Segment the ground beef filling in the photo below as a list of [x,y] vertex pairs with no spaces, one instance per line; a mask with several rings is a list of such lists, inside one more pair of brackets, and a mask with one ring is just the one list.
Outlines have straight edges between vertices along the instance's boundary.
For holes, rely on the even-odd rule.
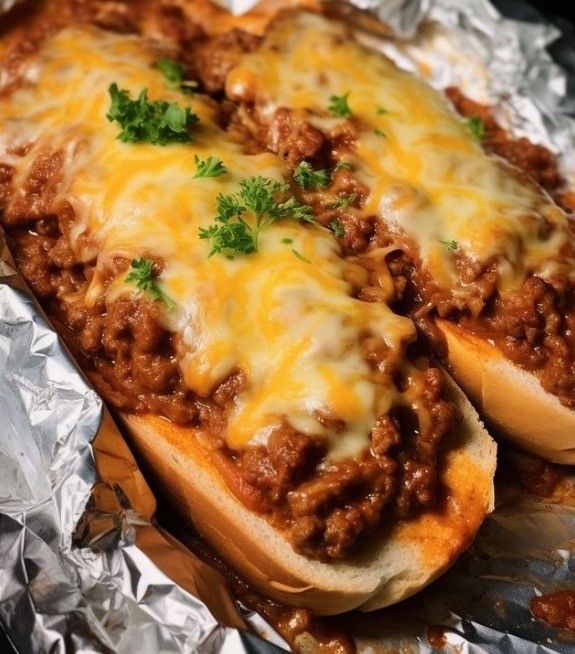
[[[332,462],[326,458],[326,446],[320,439],[294,431],[287,423],[278,427],[267,443],[233,452],[224,441],[226,410],[247,380],[240,371],[220,384],[210,399],[198,398],[184,385],[178,364],[179,338],[161,327],[160,314],[164,306],[137,293],[123,296],[106,305],[104,292],[93,307],[85,304],[85,295],[95,271],[95,259],[80,264],[69,241],[75,217],[71,205],[57,199],[62,153],[40,154],[17,193],[11,192],[12,170],[3,167],[2,183],[3,211],[0,219],[7,233],[7,241],[21,271],[101,395],[113,407],[123,412],[159,414],[180,425],[202,425],[213,460],[232,492],[249,508],[269,515],[272,521],[287,532],[296,551],[323,560],[347,556],[360,536],[376,529],[383,514],[404,518],[435,502],[438,448],[443,437],[453,425],[453,408],[442,399],[442,375],[424,361],[405,372],[398,371],[396,382],[400,390],[415,380],[422,390],[419,410],[429,414],[420,422],[431,425],[427,430],[420,427],[418,415],[409,409],[396,409],[378,419],[371,432],[371,447],[358,458]],[[358,298],[375,301],[387,266],[368,257],[363,266],[359,257],[350,268],[350,281]],[[389,351],[382,341],[367,337],[361,348],[375,380],[383,372]],[[108,281],[126,275],[131,262],[119,257],[98,274]],[[85,253],[98,250],[87,236],[79,249]],[[317,418],[336,432],[342,426],[328,417]],[[157,273],[161,272],[163,262],[156,259]]]
[[[421,266],[414,265],[413,260],[417,261],[417,251],[405,238],[396,251],[387,256],[387,263],[395,285],[397,296],[401,298],[398,310],[411,315],[422,332],[433,345],[438,354],[442,354],[444,346],[442,334],[433,326],[433,317],[438,316],[451,320],[473,333],[492,342],[512,361],[521,367],[536,374],[543,388],[555,396],[567,407],[575,409],[575,300],[572,284],[566,281],[550,283],[537,276],[529,277],[520,289],[502,294],[497,291],[497,274],[493,265],[474,266],[462,256],[457,259],[461,278],[472,285],[472,291],[465,297],[455,297],[446,289],[440,288]],[[371,247],[398,243],[398,238],[379,222]]]
[[[71,206],[52,206],[63,154],[57,152],[38,157],[18,197],[11,193],[11,168],[0,165],[0,200],[4,209],[2,220],[19,267],[103,397],[119,411],[160,414],[181,425],[203,425],[215,464],[233,492],[251,509],[269,514],[288,534],[296,550],[318,559],[341,558],[350,552],[360,535],[376,528],[383,514],[405,517],[434,502],[439,444],[453,423],[453,408],[442,399],[442,376],[424,362],[420,372],[423,410],[432,415],[429,430],[422,430],[417,415],[409,409],[397,409],[379,419],[371,431],[371,449],[353,461],[327,462],[325,447],[318,439],[294,431],[287,423],[278,427],[265,446],[254,446],[240,452],[229,450],[223,438],[226,408],[247,381],[240,371],[223,382],[209,401],[198,399],[184,384],[178,367],[178,337],[159,326],[160,304],[135,295],[123,297],[106,307],[103,298],[91,308],[82,301],[94,272],[94,262],[79,264],[67,240],[74,217]],[[347,168],[334,174],[331,187],[322,191],[293,188],[303,201],[312,205],[319,221],[327,227],[342,226],[342,254],[356,263],[350,281],[361,301],[384,301],[392,290],[405,309],[418,314],[423,325],[429,305],[436,314],[468,321],[471,329],[485,324],[500,334],[510,357],[527,367],[541,370],[543,384],[561,397],[573,396],[564,365],[567,360],[572,368],[572,344],[565,341],[574,312],[559,290],[531,281],[513,299],[496,297],[496,275],[488,266],[473,270],[462,258],[461,271],[473,281],[474,295],[462,303],[440,288],[416,265],[414,245],[389,232],[377,218],[361,216],[361,207],[369,192]],[[327,135],[287,108],[280,109],[265,125],[250,105],[234,105],[221,97],[226,74],[242,54],[257,47],[258,39],[239,31],[211,38],[166,12],[162,24],[172,51],[183,58],[198,79],[202,90],[211,93],[221,106],[221,120],[231,138],[243,143],[247,152],[276,151],[292,171],[304,159],[316,167],[333,169],[353,148],[360,126],[345,120]],[[559,186],[542,153],[521,158],[523,166],[536,168],[549,187]],[[363,349],[375,377],[385,363],[385,349],[369,342]],[[107,272],[110,279],[126,271],[130,262],[118,259]],[[393,243],[397,246],[383,262],[372,256],[375,249]],[[334,199],[354,194],[353,203],[333,210]],[[135,29],[114,14],[117,30]],[[516,308],[529,321],[511,316]],[[517,153],[522,151],[520,146],[506,148]]]
[[[472,332],[492,340],[511,361],[537,375],[544,389],[553,394],[566,406],[575,408],[575,302],[572,282],[562,279],[549,282],[535,276],[528,278],[521,289],[501,295],[498,290],[498,275],[495,262],[473,262],[460,253],[454,253],[457,271],[468,292],[464,296],[437,285],[420,260],[417,244],[375,216],[362,216],[361,207],[369,192],[355,176],[353,170],[341,170],[334,175],[332,184],[328,189],[304,191],[295,185],[294,190],[306,204],[313,206],[317,220],[329,228],[336,222],[343,230],[341,244],[345,254],[362,256],[383,247],[393,249],[386,259],[398,301],[398,312],[411,315],[440,354],[445,348],[443,337],[433,326],[433,316],[450,319]],[[247,100],[235,110],[230,122],[231,130],[283,157],[291,171],[304,159],[316,169],[333,169],[353,152],[360,127],[353,118],[342,122],[330,132],[323,132],[306,120],[305,114],[281,107],[271,117],[259,115]],[[463,116],[479,116],[484,122],[486,132],[485,149],[504,158],[551,193],[567,211],[575,206],[575,198],[566,192],[554,155],[542,146],[533,144],[525,138],[513,139],[494,120],[489,109],[471,101],[455,89],[448,89],[448,95]],[[332,209],[335,200],[353,193],[355,198],[349,206],[338,210]],[[557,253],[558,257],[573,256],[573,245],[568,245],[569,252]]]
[[575,298],[572,284],[567,281],[548,282],[537,276],[529,277],[520,289],[502,294],[497,289],[498,276],[494,265],[489,263],[480,266],[474,265],[463,256],[456,256],[460,277],[469,285],[470,291],[465,297],[452,295],[448,289],[440,288],[422,266],[414,264],[418,256],[416,248],[406,239],[399,239],[380,222],[370,246],[398,244],[398,250],[388,255],[387,261],[400,302],[398,310],[411,315],[422,332],[433,345],[436,351],[441,354],[444,348],[443,337],[433,324],[433,317],[438,316],[451,320],[473,333],[492,342],[512,361],[521,367],[536,374],[543,388],[555,396],[567,407],[575,408]]
[[[454,408],[442,399],[443,378],[438,369],[428,368],[423,372],[421,404],[432,416],[430,430],[423,429],[415,413],[408,409],[397,409],[379,419],[371,431],[371,448],[358,458],[332,462],[325,459],[325,448],[318,439],[296,432],[286,424],[273,433],[266,446],[253,446],[239,453],[224,447],[213,454],[216,465],[230,486],[249,508],[264,507],[278,527],[288,527],[291,541],[296,551],[320,559],[341,558],[350,552],[360,535],[374,530],[379,525],[384,509],[388,516],[406,517],[435,502],[438,449],[443,436],[454,424]],[[239,488],[234,485],[241,481],[248,488]],[[239,468],[240,478],[233,478]]]
[[447,95],[459,113],[466,117],[480,117],[485,129],[485,137],[483,144],[486,150],[503,158],[519,169],[525,172],[542,187],[552,194],[560,190],[564,184],[558,168],[556,158],[546,147],[530,142],[525,136],[514,140],[495,120],[489,107],[477,103],[464,96],[459,89],[451,87],[446,90]]
[[[245,381],[242,375],[234,375],[219,386],[211,400],[199,400],[184,386],[176,359],[177,337],[159,326],[160,303],[135,296],[122,297],[106,307],[102,302],[89,309],[82,300],[93,273],[93,264],[77,264],[55,217],[45,217],[26,225],[8,229],[8,241],[20,269],[97,388],[110,405],[123,412],[150,412],[162,415],[179,424],[203,425],[209,437],[214,462],[231,489],[251,509],[269,514],[272,520],[287,531],[296,550],[317,559],[341,558],[351,551],[360,535],[376,528],[385,509],[391,515],[406,517],[435,501],[437,449],[443,435],[450,429],[453,419],[453,408],[442,399],[442,377],[437,369],[427,368],[422,373],[422,404],[433,416],[431,430],[420,430],[417,415],[406,409],[379,418],[371,433],[371,449],[355,460],[348,459],[334,463],[327,462],[325,446],[318,439],[296,432],[286,424],[277,429],[265,446],[255,446],[239,452],[228,449],[222,437],[226,407]],[[375,370],[384,364],[385,352],[370,348],[366,352]],[[127,270],[129,261],[117,261],[115,273]]]

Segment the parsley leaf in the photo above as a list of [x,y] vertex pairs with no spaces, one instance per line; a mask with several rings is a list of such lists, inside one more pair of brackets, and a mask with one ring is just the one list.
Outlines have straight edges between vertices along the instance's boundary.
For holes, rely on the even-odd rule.
[[348,98],[351,92],[348,92],[341,96],[332,95],[329,99],[330,104],[328,108],[330,112],[337,116],[344,117],[352,117],[352,112],[348,104]]
[[378,106],[376,110],[377,115],[385,115],[389,114],[389,110],[381,106]]
[[161,99],[149,103],[147,96],[147,89],[142,90],[137,100],[130,99],[129,92],[125,90],[119,90],[116,83],[112,83],[109,88],[111,99],[110,111],[106,116],[110,122],[118,121],[123,129],[117,137],[121,141],[130,143],[141,142],[148,142],[152,144],[163,145],[173,142],[187,143],[192,140],[187,128],[199,120],[198,116],[192,113],[189,107],[180,108],[176,102],[170,103]]
[[185,93],[189,94],[193,94],[195,91],[196,82],[184,80],[185,66],[180,62],[165,58],[160,58],[155,63],[155,67],[161,72],[168,83],[171,87],[180,90]]
[[153,300],[161,300],[166,306],[168,310],[174,309],[175,304],[160,288],[153,277],[153,273],[154,261],[143,258],[138,259],[133,259],[131,263],[131,271],[123,281],[136,284],[137,288],[142,291],[148,293]]
[[296,249],[292,249],[292,252],[297,258],[306,263],[310,263],[312,262],[308,259],[298,251]]
[[345,235],[345,231],[343,226],[341,222],[338,220],[333,220],[329,225],[329,229],[333,232],[336,237],[341,238]]
[[387,138],[386,134],[380,129],[378,128],[374,130],[374,134],[379,137],[383,138]]
[[479,142],[482,142],[486,137],[486,132],[484,123],[482,119],[478,116],[473,116],[467,120],[466,126],[469,132],[473,138]]
[[339,162],[335,167],[333,170],[333,173],[339,172],[341,170],[354,170],[355,167],[352,163],[343,161],[345,162]]
[[352,204],[356,199],[358,194],[352,193],[340,197],[339,199],[334,202],[330,204],[330,208],[333,209],[346,208]]
[[194,159],[197,167],[197,171],[193,178],[210,177],[218,177],[228,173],[228,169],[224,165],[221,159],[217,157],[211,156],[204,160],[202,160],[195,154]]
[[443,244],[446,248],[446,249],[450,251],[455,251],[458,247],[458,243],[454,240],[447,241],[441,240],[438,241]]
[[302,161],[294,172],[293,176],[295,180],[300,186],[306,190],[313,186],[320,189],[327,188],[331,183],[331,178],[329,173],[325,170],[319,170],[314,172],[310,163]]
[[299,219],[309,222],[314,222],[311,207],[301,204],[293,197],[285,198],[289,185],[272,179],[257,176],[243,179],[240,183],[240,191],[234,194],[224,195],[220,194],[217,198],[217,206],[218,214],[215,219],[215,224],[208,227],[199,229],[199,239],[210,239],[211,245],[209,256],[220,252],[249,254],[258,251],[258,239],[260,231],[277,220],[285,218]]

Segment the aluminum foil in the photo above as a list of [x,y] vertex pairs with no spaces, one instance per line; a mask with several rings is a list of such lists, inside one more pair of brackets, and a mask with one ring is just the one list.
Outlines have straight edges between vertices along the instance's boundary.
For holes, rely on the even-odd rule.
[[[19,654],[137,652],[141,654],[198,652],[205,654],[279,651],[285,644],[258,615],[240,615],[222,578],[154,524],[155,501],[132,457],[97,396],[82,377],[14,271],[0,235],[0,626],[9,633],[9,641],[0,633],[0,652],[12,645]],[[351,613],[340,621],[356,637],[359,653],[418,652],[522,653],[571,652],[575,646],[573,632],[556,629],[532,618],[528,606],[533,595],[571,587],[575,562],[575,509],[515,493],[499,486],[497,510],[488,518],[472,548],[442,580],[398,607],[366,615]],[[355,5],[370,10],[394,29],[395,38],[377,39],[377,45],[401,65],[427,77],[434,86],[457,85],[473,99],[500,107],[498,119],[516,135],[524,134],[560,153],[566,175],[575,170],[575,124],[561,110],[569,105],[565,75],[551,60],[544,49],[559,33],[548,25],[522,25],[505,19],[485,0],[356,0]],[[247,1],[225,3],[239,14],[253,3]],[[255,632],[265,632],[271,643],[245,631],[247,620]],[[16,4],[15,0],[0,1],[0,14]]]
[[[5,260],[0,262],[0,622],[19,654],[68,653],[182,654],[196,652],[204,654],[253,652],[253,644],[235,628],[246,628],[223,578],[162,532],[151,522],[156,503],[127,447],[99,399],[77,369],[13,269],[0,240],[0,250]],[[270,645],[262,652],[280,651]]]
[[8,12],[11,9],[16,5],[19,4],[23,4],[21,3],[25,0],[0,0],[0,14]]
[[538,498],[513,494],[499,487],[499,504],[494,513],[488,517],[472,547],[442,579],[400,606],[367,615],[351,615],[345,618],[348,627],[360,640],[362,654],[375,654],[395,652],[428,654],[439,651],[445,654],[544,654],[555,652],[569,653],[575,650],[575,635],[573,631],[557,629],[533,618],[529,610],[530,600],[536,595],[573,587],[573,571],[575,560],[575,508],[549,503]]
[[[575,113],[575,97],[568,97],[567,73],[552,59],[546,48],[561,35],[559,29],[547,23],[520,22],[506,17],[487,0],[351,0],[356,6],[373,11],[378,18],[392,28],[395,39],[371,41],[402,67],[424,77],[436,88],[459,87],[465,95],[481,103],[495,107],[495,116],[500,124],[517,137],[525,136],[533,142],[544,145],[559,156],[563,174],[571,184],[575,186],[575,121],[567,112]],[[514,3],[499,0],[497,4],[508,13],[515,11]]]
[[248,11],[257,4],[258,0],[215,0],[217,4],[218,4],[229,10],[232,13],[236,15],[240,15]]

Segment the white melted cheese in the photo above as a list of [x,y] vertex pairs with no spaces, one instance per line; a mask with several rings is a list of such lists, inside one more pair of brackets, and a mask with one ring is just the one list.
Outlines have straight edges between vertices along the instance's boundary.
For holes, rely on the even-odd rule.
[[[519,288],[529,273],[551,276],[555,268],[548,263],[568,237],[565,215],[542,191],[520,179],[499,161],[486,155],[442,95],[412,75],[400,70],[389,59],[354,42],[343,25],[313,14],[301,14],[274,24],[259,50],[245,56],[228,77],[227,90],[230,96],[254,101],[264,116],[270,117],[278,107],[306,110],[312,123],[328,132],[341,118],[335,118],[328,111],[331,96],[348,95],[348,105],[361,129],[353,160],[360,177],[371,191],[364,212],[368,215],[377,215],[403,230],[419,245],[421,255],[436,281],[449,289],[459,284],[451,252],[445,243],[453,242],[472,259],[483,262],[495,259],[499,266],[501,290]],[[546,236],[547,222],[556,225],[551,237]]]
[[[95,29],[69,29],[48,40],[28,73],[25,84],[1,103],[0,158],[15,166],[15,192],[40,152],[63,149],[66,153],[62,181],[54,206],[69,201],[76,213],[71,243],[79,260],[89,261],[97,255],[97,269],[84,301],[91,306],[104,291],[104,282],[115,257],[133,258],[154,255],[166,263],[158,284],[177,306],[164,314],[165,327],[180,335],[180,363],[185,382],[199,396],[206,397],[233,372],[244,371],[247,382],[229,411],[227,441],[232,448],[240,448],[251,442],[262,442],[282,420],[304,433],[322,435],[328,440],[332,459],[357,453],[369,445],[370,430],[377,418],[399,402],[410,402],[408,392],[402,400],[391,379],[374,383],[373,374],[362,355],[362,340],[371,336],[383,339],[399,359],[405,343],[414,339],[414,328],[410,320],[395,315],[383,304],[362,302],[351,297],[352,287],[345,281],[347,265],[340,257],[337,239],[326,229],[285,219],[261,233],[259,253],[230,259],[218,254],[208,258],[209,242],[198,239],[198,229],[214,223],[217,195],[238,192],[241,178],[257,175],[283,180],[284,164],[272,154],[246,155],[217,126],[211,101],[200,95],[190,97],[170,89],[153,65],[154,59],[138,38],[106,34]],[[110,106],[108,87],[114,81],[134,98],[146,87],[150,101],[160,98],[190,105],[201,121],[192,126],[193,143],[164,146],[123,143],[116,139],[120,126],[105,119]],[[220,177],[195,179],[194,157],[219,156],[231,173]],[[109,304],[125,293],[138,293],[123,277],[112,281],[106,300]],[[341,432],[332,434],[321,425],[320,416],[344,422]],[[14,155],[14,147],[28,146],[25,156]],[[297,258],[294,249],[308,261]]]

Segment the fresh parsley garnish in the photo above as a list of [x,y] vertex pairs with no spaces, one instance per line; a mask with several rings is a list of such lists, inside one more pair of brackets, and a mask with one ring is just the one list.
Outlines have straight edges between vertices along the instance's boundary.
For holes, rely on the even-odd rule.
[[293,242],[294,242],[292,238],[287,237],[280,240],[284,244],[293,244]]
[[197,85],[195,81],[184,80],[185,70],[185,66],[180,62],[165,58],[161,58],[156,61],[155,66],[163,75],[169,85],[173,88],[178,89],[187,94],[193,94]]
[[295,249],[292,249],[292,253],[299,259],[304,262],[309,263],[311,263],[312,262]]
[[384,132],[380,129],[378,128],[374,130],[374,134],[379,137],[382,138],[387,138],[385,132]]
[[311,164],[306,161],[302,161],[295,170],[293,175],[294,179],[302,188],[307,190],[313,186],[320,189],[327,188],[331,183],[331,178],[329,173],[325,170],[321,170],[313,171]]
[[333,220],[329,225],[329,229],[333,232],[336,237],[341,238],[345,235],[345,231],[343,226],[339,220]]
[[352,193],[340,197],[334,202],[330,204],[330,208],[333,209],[346,208],[352,204],[357,198],[357,193]]
[[210,177],[218,177],[228,173],[228,169],[224,165],[221,159],[214,156],[210,156],[206,159],[202,160],[195,154],[194,159],[197,167],[197,171],[193,178]]
[[352,163],[348,162],[339,162],[335,167],[333,171],[333,173],[339,172],[341,170],[352,170],[354,169],[354,165]]
[[208,256],[223,252],[228,254],[233,253],[249,254],[258,251],[258,238],[261,231],[277,220],[285,218],[299,219],[309,222],[314,222],[311,207],[302,204],[295,198],[286,196],[290,185],[271,179],[257,176],[243,179],[240,183],[240,191],[234,194],[224,195],[220,194],[217,199],[218,214],[215,219],[215,224],[207,228],[199,228],[199,237],[210,241],[211,247]]
[[376,110],[377,115],[385,115],[389,114],[389,110],[381,106],[378,106]]
[[446,249],[450,251],[454,251],[457,249],[458,245],[456,241],[452,240],[448,241],[440,240],[439,242],[443,244],[446,248]]
[[153,300],[161,300],[166,306],[168,310],[174,309],[175,304],[160,288],[153,277],[153,273],[154,261],[147,259],[142,258],[138,259],[133,259],[131,263],[131,271],[123,281],[136,284],[137,288],[142,291],[148,293]]
[[352,112],[348,104],[348,98],[351,92],[348,92],[341,96],[332,95],[329,99],[330,104],[328,108],[330,112],[337,116],[344,117],[352,117]]
[[487,134],[483,120],[478,116],[473,116],[466,121],[467,128],[469,132],[473,137],[473,138],[479,142],[482,142],[485,138]]
[[191,137],[188,131],[188,127],[199,120],[198,116],[192,113],[189,107],[181,107],[175,102],[170,103],[164,100],[148,101],[146,88],[142,90],[137,100],[131,100],[128,90],[119,90],[116,83],[112,83],[109,88],[111,99],[110,111],[106,116],[110,122],[117,121],[123,129],[117,137],[121,141],[132,143],[139,142],[148,142],[152,144],[163,145],[173,142],[187,143],[191,141]]

